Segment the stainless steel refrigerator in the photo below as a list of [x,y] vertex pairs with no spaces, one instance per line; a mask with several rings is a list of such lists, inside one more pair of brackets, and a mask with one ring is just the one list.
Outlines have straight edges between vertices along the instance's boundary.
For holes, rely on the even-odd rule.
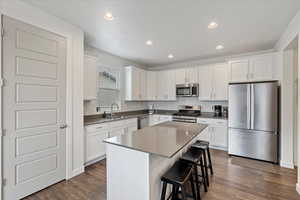
[[229,113],[228,117],[229,123],[229,139],[228,137],[229,146],[228,153],[231,155],[235,155],[245,157],[277,163],[278,161],[278,105],[278,82],[262,82],[260,83],[249,83],[229,84]]

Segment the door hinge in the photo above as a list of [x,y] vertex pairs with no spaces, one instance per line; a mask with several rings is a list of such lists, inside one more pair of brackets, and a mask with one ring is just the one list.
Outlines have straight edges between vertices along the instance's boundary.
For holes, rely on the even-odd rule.
[[6,136],[6,130],[4,129],[1,130],[1,136],[3,136],[1,137]]
[[5,179],[2,179],[2,187],[6,186],[7,182],[7,179],[3,178]]
[[5,35],[5,31],[3,25],[1,28],[1,37],[3,38]]
[[0,86],[3,87],[5,86],[6,82],[4,78],[1,78],[0,81]]

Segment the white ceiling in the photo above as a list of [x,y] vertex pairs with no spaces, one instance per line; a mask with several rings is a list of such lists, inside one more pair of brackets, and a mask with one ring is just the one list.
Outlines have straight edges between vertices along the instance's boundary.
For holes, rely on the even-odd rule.
[[[191,59],[204,59],[248,52],[265,50],[273,48],[290,21],[294,17],[300,6],[300,0],[24,0],[80,27],[85,31],[85,43],[110,53],[149,66],[163,65]],[[212,21],[216,21],[220,26],[214,30],[208,30],[207,26]],[[115,19],[111,21],[104,20],[103,16],[108,11],[112,13]],[[224,45],[225,49],[218,51],[214,48],[220,44]],[[153,46],[145,46],[146,40],[153,40]],[[168,59],[168,53],[174,54],[174,59]]]

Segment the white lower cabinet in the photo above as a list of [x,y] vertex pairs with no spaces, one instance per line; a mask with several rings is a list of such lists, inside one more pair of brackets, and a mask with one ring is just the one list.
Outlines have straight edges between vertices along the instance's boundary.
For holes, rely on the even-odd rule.
[[149,125],[152,126],[165,122],[170,121],[172,120],[172,116],[168,115],[159,115],[153,114],[155,115],[150,115],[149,120]]
[[92,125],[86,126],[85,127],[85,164],[88,165],[93,163],[104,158],[106,153],[105,144],[103,140],[108,138],[122,135],[127,133],[131,133],[137,130],[137,119],[135,118],[133,119],[126,119],[118,121]]
[[210,147],[227,151],[228,147],[228,121],[226,120],[210,119],[198,118],[197,122],[199,123],[206,124],[209,126],[200,134],[199,139],[202,140],[207,141],[210,143]]

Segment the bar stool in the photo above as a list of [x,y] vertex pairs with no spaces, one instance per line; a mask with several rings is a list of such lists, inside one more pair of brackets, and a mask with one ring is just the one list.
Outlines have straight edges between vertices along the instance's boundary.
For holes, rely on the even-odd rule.
[[209,146],[209,142],[201,140],[199,140],[195,142],[192,146],[193,147],[198,148],[204,151],[208,158],[208,162],[206,166],[206,168],[209,168],[210,170],[211,175],[213,175],[213,169],[212,164],[210,151]]
[[[187,200],[186,185],[189,181],[190,182],[192,191],[193,199],[196,200],[196,196],[193,179],[192,172],[192,165],[189,164],[185,162],[177,161],[162,177],[161,179],[163,183],[162,193],[161,196],[161,200],[165,200],[167,185],[170,184],[172,185],[172,191],[171,196],[172,194],[172,200],[178,199],[178,194],[181,193],[182,199],[183,200]],[[179,192],[179,189],[181,189],[181,192]]]
[[[188,149],[188,151],[184,153],[180,159],[181,160],[185,162],[190,163],[193,165],[194,173],[194,180],[196,183],[196,187],[198,199],[201,199],[200,193],[200,189],[201,183],[203,183],[205,192],[207,192],[207,183],[206,179],[208,178],[206,175],[205,170],[205,166],[203,162],[202,155],[203,157],[203,151],[200,150],[192,147],[193,148]],[[198,166],[200,166],[201,170],[201,176],[198,172]],[[200,183],[199,179],[199,176],[202,177],[202,181]]]

